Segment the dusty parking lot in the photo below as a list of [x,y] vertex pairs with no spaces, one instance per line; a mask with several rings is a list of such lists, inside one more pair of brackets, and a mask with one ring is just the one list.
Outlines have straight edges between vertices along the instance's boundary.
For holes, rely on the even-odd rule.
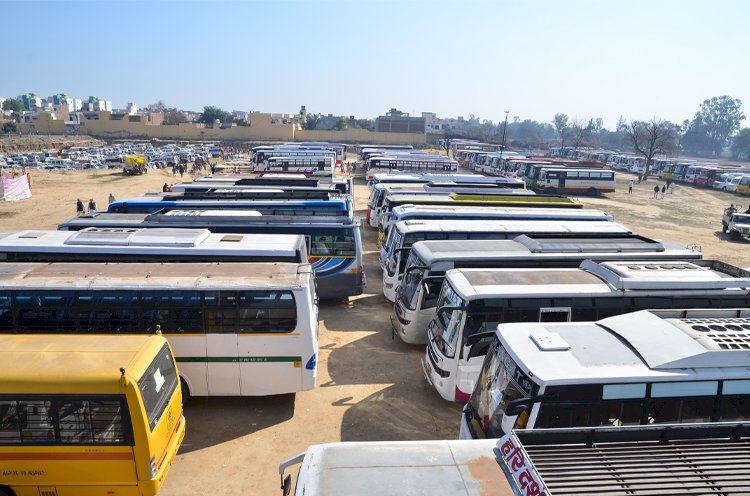
[[[319,375],[316,389],[294,395],[260,398],[196,398],[186,406],[187,436],[163,488],[162,495],[258,495],[279,494],[278,463],[315,443],[342,441],[439,439],[457,437],[461,405],[446,403],[425,386],[419,363],[424,348],[408,346],[390,337],[389,306],[382,296],[374,230],[364,227],[368,292],[347,302],[324,302],[321,306]],[[750,199],[718,192],[679,186],[663,200],[652,200],[654,180],[636,186],[633,195],[626,195],[629,176],[621,174],[617,193],[596,199],[580,198],[585,204],[614,213],[615,219],[640,234],[656,238],[669,238],[701,246],[706,258],[716,258],[744,267],[750,266],[750,241],[731,241],[721,233],[721,212],[731,201],[746,207]],[[162,183],[180,181],[165,171],[153,171],[144,176],[126,177],[114,171],[39,172],[34,172],[34,199],[0,205],[0,230],[51,228],[74,214],[75,199],[95,197],[102,209],[111,190],[118,198],[161,189]],[[356,187],[357,212],[361,217],[366,207],[367,187],[360,183]]]

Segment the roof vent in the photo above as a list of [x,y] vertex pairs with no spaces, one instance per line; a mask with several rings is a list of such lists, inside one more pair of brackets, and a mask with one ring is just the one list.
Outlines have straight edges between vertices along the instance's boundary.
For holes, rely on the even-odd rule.
[[696,332],[701,333],[704,338],[710,340],[723,350],[750,350],[750,319],[738,318],[729,318],[725,319],[681,319],[692,330]]
[[558,334],[544,330],[534,330],[530,332],[530,337],[535,344],[543,351],[566,351],[570,349],[570,346],[564,338]]
[[39,231],[28,231],[18,236],[18,238],[25,239],[36,239],[41,237],[46,233]]

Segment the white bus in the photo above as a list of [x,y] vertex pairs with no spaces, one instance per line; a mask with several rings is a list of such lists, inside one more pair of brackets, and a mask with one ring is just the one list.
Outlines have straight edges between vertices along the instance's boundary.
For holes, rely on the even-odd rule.
[[750,339],[750,312],[744,304],[742,309],[642,311],[608,318],[595,322],[527,323],[504,324],[497,327],[496,336],[483,363],[477,384],[463,413],[459,436],[463,439],[500,437],[516,429],[720,422],[735,422],[750,419],[750,369],[747,358]]
[[539,191],[563,194],[583,194],[594,196],[615,191],[616,182],[615,177],[615,172],[611,170],[588,168],[584,169],[564,168],[557,168],[552,165],[540,170],[535,189]]
[[257,165],[267,161],[270,157],[286,157],[290,158],[305,157],[329,157],[336,163],[336,152],[332,150],[328,150],[316,148],[293,148],[278,146],[271,149],[258,150],[253,154],[252,162]]
[[592,321],[615,315],[645,309],[702,308],[738,308],[750,305],[750,272],[715,261],[633,261],[599,262],[586,260],[577,268],[455,269],[447,272],[433,318],[428,327],[428,343],[423,364],[426,377],[444,398],[464,402],[471,393],[485,353],[498,323],[521,322],[543,322]]
[[34,230],[0,233],[0,262],[204,262],[208,261],[239,262],[279,262],[308,263],[308,252],[305,236],[288,234],[213,234],[207,229],[183,229],[161,228],[147,229],[87,228],[80,231],[54,231]]
[[612,222],[564,221],[477,220],[473,221],[457,220],[418,220],[399,221],[391,226],[390,233],[381,250],[380,263],[383,274],[383,293],[389,301],[395,302],[395,289],[400,283],[412,245],[418,241],[433,240],[505,239],[512,239],[522,234],[535,235],[545,235],[553,237],[615,237],[631,234],[630,230],[623,225]]
[[401,282],[397,290],[391,321],[395,332],[405,342],[413,344],[425,344],[427,340],[427,328],[434,315],[437,301],[447,271],[454,269],[479,268],[527,268],[548,267],[555,268],[578,267],[583,260],[677,260],[702,259],[702,253],[696,249],[673,241],[656,241],[636,235],[613,238],[589,238],[539,237],[521,235],[512,240],[421,241],[413,245]]
[[387,238],[392,225],[400,221],[418,219],[441,220],[490,220],[494,219],[515,220],[603,221],[612,222],[615,218],[610,214],[596,209],[540,208],[530,208],[506,206],[464,206],[403,204],[395,207],[389,212],[384,212],[380,218],[382,238]]
[[410,158],[406,156],[391,157],[383,156],[380,157],[376,156],[367,160],[367,181],[374,179],[374,174],[378,173],[394,171],[419,172],[446,173],[458,172],[458,163],[446,157],[436,156],[433,158]]
[[469,496],[496,495],[578,496],[584,492],[617,496],[678,494],[683,496],[714,494],[746,494],[750,492],[750,480],[740,472],[750,465],[750,423],[738,422],[687,424],[668,424],[533,430],[515,430],[498,439],[347,442],[312,445],[304,452],[279,464],[282,495],[292,494],[292,475],[286,473],[293,465],[301,464],[294,491],[295,496],[325,496],[336,494],[379,496],[412,496],[452,494]]
[[302,173],[308,175],[331,175],[335,165],[335,159],[331,156],[323,156],[311,155],[309,156],[274,156],[256,165],[253,169],[254,172],[297,173]]
[[426,183],[404,182],[393,182],[377,183],[371,186],[368,202],[367,222],[371,227],[379,228],[378,220],[387,196],[391,194],[433,195],[438,194],[444,195],[453,192],[473,194],[520,194],[533,195],[534,192],[520,188],[510,187],[503,183],[471,182],[439,181],[431,181]]
[[312,268],[307,264],[281,263],[231,263],[10,263],[0,264],[0,333],[132,334],[153,332],[158,325],[170,343],[178,362],[184,396],[253,396],[292,393],[315,387],[317,368],[318,310]]

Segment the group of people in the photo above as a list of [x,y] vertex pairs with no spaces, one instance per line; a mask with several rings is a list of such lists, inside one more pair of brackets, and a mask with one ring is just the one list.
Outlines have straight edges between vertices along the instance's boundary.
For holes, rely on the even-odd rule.
[[[660,187],[658,184],[655,184],[653,190],[653,199],[663,199],[667,191],[673,192],[673,183],[668,179],[665,184]],[[630,180],[628,186],[628,194],[632,195],[633,192],[634,180]]]
[[[79,198],[76,203],[76,213],[78,217],[87,213],[86,207],[81,199]],[[89,214],[93,214],[97,213],[98,209],[97,203],[92,197],[89,201],[87,206]],[[115,200],[115,196],[110,192],[108,199],[108,204],[112,204]]]

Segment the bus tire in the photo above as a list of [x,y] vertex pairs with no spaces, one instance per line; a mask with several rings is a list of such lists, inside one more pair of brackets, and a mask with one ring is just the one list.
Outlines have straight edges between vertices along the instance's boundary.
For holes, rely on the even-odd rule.
[[180,378],[180,385],[182,396],[182,401],[183,405],[187,404],[189,402],[190,398],[190,392],[189,387],[185,381],[181,376]]
[[598,196],[598,193],[596,189],[592,187],[590,187],[589,189],[588,187],[587,193],[586,191],[587,196],[592,197]]
[[729,232],[730,238],[730,239],[735,240],[739,240],[741,237],[740,233],[736,231],[732,230]]
[[16,494],[10,487],[2,485],[0,485],[0,496],[16,496]]

